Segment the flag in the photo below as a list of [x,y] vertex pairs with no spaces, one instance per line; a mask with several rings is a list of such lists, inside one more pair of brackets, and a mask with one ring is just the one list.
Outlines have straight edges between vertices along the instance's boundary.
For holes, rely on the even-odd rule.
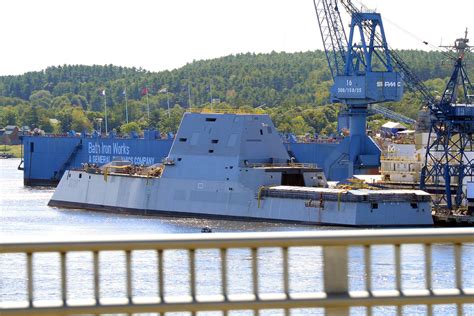
[[148,91],[147,87],[144,87],[141,92],[141,95],[148,95]]
[[122,95],[125,96],[126,96],[126,89],[125,89],[122,91]]
[[167,88],[164,88],[158,91],[160,93],[167,93]]
[[103,90],[99,93],[103,96],[107,95],[106,94],[106,90],[105,89]]

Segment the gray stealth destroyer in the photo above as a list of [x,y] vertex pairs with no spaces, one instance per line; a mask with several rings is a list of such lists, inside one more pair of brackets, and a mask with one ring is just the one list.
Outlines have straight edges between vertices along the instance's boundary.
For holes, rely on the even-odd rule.
[[334,188],[327,188],[327,183],[322,170],[313,165],[293,163],[268,115],[238,114],[185,113],[168,157],[159,165],[141,168],[117,162],[108,165],[100,169],[87,167],[83,170],[69,170],[65,172],[49,204],[51,206],[143,215],[167,215],[193,217],[287,221],[315,224],[355,226],[411,226],[432,225],[430,194],[419,190],[381,190]]

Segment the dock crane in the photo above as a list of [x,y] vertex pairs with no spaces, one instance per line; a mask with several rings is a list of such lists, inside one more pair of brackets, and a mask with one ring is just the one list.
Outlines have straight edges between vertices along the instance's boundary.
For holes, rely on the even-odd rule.
[[[453,58],[454,62],[454,69],[440,100],[434,107],[430,108],[432,118],[425,159],[425,163],[421,173],[421,188],[424,189],[428,182],[440,189],[441,193],[435,202],[436,207],[456,212],[461,206],[464,198],[463,185],[466,179],[474,177],[474,159],[465,153],[474,151],[474,89],[466,71],[465,58],[466,54],[470,49],[467,28],[464,38],[457,38],[453,46],[444,47],[454,50],[456,54]],[[451,185],[452,181],[456,182],[452,189]]]
[[[342,103],[346,105],[349,117],[350,135],[343,140],[327,159],[323,168],[328,178],[339,180],[349,178],[356,172],[363,173],[367,167],[378,167],[380,158],[380,149],[371,138],[366,135],[366,120],[368,105],[373,104],[401,100],[403,93],[403,83],[401,74],[393,69],[392,57],[388,48],[381,15],[375,12],[356,10],[349,1],[325,0],[313,0],[325,52],[334,84],[331,89],[331,101],[335,103]],[[344,28],[339,9],[339,3],[351,14],[351,21],[347,35]]]
[[[452,47],[456,52],[453,72],[440,101],[434,97],[429,90],[397,53],[388,47],[380,14],[372,12],[364,7],[360,10],[349,0],[313,0],[325,51],[329,66],[334,82],[331,92],[331,101],[347,104],[350,115],[350,138],[345,140],[350,143],[351,152],[350,159],[356,165],[360,163],[368,147],[362,145],[370,143],[365,135],[365,115],[369,104],[401,100],[404,86],[415,93],[421,94],[425,108],[430,112],[431,124],[424,164],[421,174],[420,189],[426,189],[428,182],[438,193],[435,201],[435,208],[459,209],[464,197],[462,186],[466,177],[474,177],[474,160],[465,153],[474,150],[473,138],[474,128],[474,90],[465,68],[464,58],[471,48],[468,44],[467,29],[464,38],[457,39]],[[339,9],[340,4],[351,16],[350,35],[348,40],[344,30]],[[383,79],[383,87],[379,87],[381,81],[371,80],[375,67],[371,67],[374,54],[378,58],[383,70],[377,70]],[[365,83],[365,89],[359,89],[358,98],[353,98],[353,90],[347,89],[349,82]],[[357,28],[360,33],[360,44],[355,44],[353,37]],[[381,88],[383,92],[378,94],[378,98],[373,98],[371,92]],[[452,179],[456,182],[453,199]],[[396,90],[392,84],[396,81]],[[376,31],[378,25],[380,32]]]
[[441,98],[435,98],[424,84],[411,70],[395,51],[389,50],[396,68],[402,73],[406,87],[410,90],[421,95],[424,105],[430,116],[430,128],[423,167],[420,178],[420,189],[427,190],[435,194],[433,199],[435,210],[459,210],[464,199],[463,185],[468,176],[471,180],[474,175],[474,159],[465,153],[474,151],[473,135],[474,131],[474,90],[466,70],[465,60],[466,54],[472,47],[468,45],[467,30],[466,28],[465,36],[456,40],[453,46],[443,46],[454,51],[455,55],[444,53],[446,57],[454,62],[454,69]]
[[[467,52],[471,50],[466,28],[465,36],[456,40],[453,46],[444,46],[456,52],[455,56],[445,53],[448,58],[454,61],[454,69],[440,100],[436,99],[425,85],[413,72],[396,51],[389,48],[388,53],[396,70],[401,74],[406,88],[421,95],[425,108],[429,111],[431,118],[431,123],[424,163],[420,179],[420,189],[427,189],[429,183],[431,191],[435,193],[434,205],[436,209],[442,209],[455,210],[459,209],[464,199],[463,184],[467,177],[474,177],[474,159],[465,153],[474,151],[473,137],[474,129],[474,90],[465,67],[465,57]],[[349,13],[357,12],[357,8],[349,1],[343,1],[344,6]],[[379,44],[384,42],[384,39],[376,35],[375,42]],[[366,33],[370,33],[370,26],[365,25]],[[455,182],[453,187],[451,181]]]

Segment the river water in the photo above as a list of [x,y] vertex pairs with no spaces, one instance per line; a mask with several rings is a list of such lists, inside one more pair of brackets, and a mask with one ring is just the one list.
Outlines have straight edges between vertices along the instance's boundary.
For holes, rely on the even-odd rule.
[[[92,236],[99,238],[106,236],[135,236],[145,234],[170,234],[199,233],[202,227],[207,226],[218,232],[300,231],[338,229],[344,228],[308,226],[292,224],[261,223],[237,221],[190,219],[130,216],[53,208],[46,206],[55,188],[32,188],[23,186],[22,172],[17,170],[19,159],[1,159],[0,164],[0,240],[9,240],[17,238],[71,237]],[[292,248],[290,252],[290,288],[293,293],[319,291],[323,289],[322,279],[321,248]],[[0,303],[8,301],[21,301],[26,299],[25,255],[19,254],[0,255]],[[57,254],[38,254],[34,256],[35,283],[35,300],[60,299],[59,258]],[[68,297],[79,298],[93,298],[91,253],[72,253],[68,258]],[[125,297],[124,253],[108,252],[100,255],[101,275],[101,297]],[[138,250],[132,255],[133,277],[133,292],[135,296],[157,296],[156,253]],[[282,293],[281,270],[281,254],[279,249],[260,249],[258,254],[260,286],[260,293]],[[166,295],[188,295],[187,253],[179,251],[165,252],[165,275]],[[217,251],[197,251],[197,294],[220,294],[220,282],[219,259]],[[252,288],[250,251],[245,249],[229,250],[228,258],[230,275],[229,294],[250,293]],[[372,285],[373,290],[394,289],[394,252],[391,246],[378,246],[373,250],[372,261],[373,280]],[[404,289],[423,289],[424,282],[422,246],[417,245],[402,246],[402,284]],[[433,288],[450,288],[454,286],[454,251],[450,245],[434,245],[433,250]],[[351,290],[364,290],[363,250],[359,247],[352,247],[349,252],[350,260],[349,273]],[[462,249],[464,282],[464,288],[474,288],[474,245],[464,245]],[[456,315],[456,306],[439,305],[434,308],[434,315]],[[406,306],[404,312],[411,315],[424,315],[427,311],[426,306]],[[374,308],[374,315],[396,315],[396,309],[389,307]],[[323,313],[320,309],[293,310],[293,315],[319,315]],[[464,315],[474,315],[474,305],[464,305]],[[262,315],[282,315],[282,310],[262,311]],[[352,308],[351,313],[355,315],[364,314],[365,308]],[[229,314],[247,315],[252,312],[238,311]]]

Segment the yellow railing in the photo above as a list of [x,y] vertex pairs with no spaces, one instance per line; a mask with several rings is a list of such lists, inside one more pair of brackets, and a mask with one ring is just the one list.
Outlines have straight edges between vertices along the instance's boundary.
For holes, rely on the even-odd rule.
[[[26,278],[25,302],[0,302],[0,315],[77,314],[173,312],[180,311],[194,312],[203,311],[215,311],[280,309],[288,316],[294,308],[325,308],[326,315],[348,315],[350,306],[366,306],[368,314],[373,306],[397,306],[401,315],[403,306],[415,304],[426,304],[430,315],[433,304],[456,304],[457,315],[461,315],[468,304],[474,304],[474,289],[468,289],[462,284],[466,281],[462,268],[463,252],[474,243],[474,228],[460,229],[349,230],[306,232],[186,234],[122,238],[107,237],[98,239],[83,238],[77,239],[17,240],[0,243],[0,256],[22,253],[27,255],[23,273],[16,276]],[[291,271],[301,264],[292,257],[294,247],[314,247],[321,247],[321,261],[312,263],[305,271],[309,273],[318,262],[322,267],[323,291],[311,293],[294,293],[290,285]],[[59,262],[57,276],[60,286],[61,299],[56,302],[37,302],[35,295],[37,270],[33,268],[37,253],[59,253]],[[126,293],[124,298],[112,300],[101,297],[101,263],[106,251],[124,251]],[[75,252],[91,252],[93,295],[89,300],[77,302],[67,294],[70,285],[69,258]],[[135,296],[132,285],[134,277],[132,255],[141,250],[155,252],[152,268],[157,271],[156,296],[145,300]],[[425,263],[420,268],[425,281],[422,290],[405,290],[403,286],[402,270],[403,262],[401,247],[408,244],[421,244],[424,250],[418,254]],[[433,288],[432,273],[432,245],[438,243],[453,249],[453,265],[445,268],[454,271],[454,288],[440,290]],[[386,258],[374,257],[373,250],[375,245],[389,245],[393,247],[394,268],[392,272],[395,282],[393,290],[383,291],[373,290],[373,265]],[[228,251],[235,248],[248,248],[250,252],[240,253],[250,265],[251,292],[241,295],[229,294],[229,278],[236,266],[229,257]],[[197,252],[204,249],[218,250],[213,257],[219,277],[207,281],[215,288],[220,290],[220,295],[197,295],[197,288],[202,281],[197,266]],[[268,246],[280,249],[280,260],[272,259],[274,265],[281,264],[281,273],[273,281],[281,284],[282,293],[265,294],[260,292],[261,284],[268,281],[261,262],[267,253]],[[365,290],[355,292],[349,290],[349,249],[353,246],[362,246]],[[176,273],[179,269],[187,271],[189,296],[173,297],[167,294],[176,284],[166,283],[166,272]],[[165,260],[164,252],[179,250],[187,252],[187,260]],[[119,273],[119,262],[115,262],[106,269],[118,278],[124,276]],[[11,265],[2,265],[0,275],[7,276],[12,273],[7,267],[13,269]],[[163,268],[172,264],[172,272]],[[240,282],[246,281],[239,275]]]
[[392,161],[396,162],[413,163],[422,163],[424,162],[420,159],[415,159],[411,157],[405,156],[401,156],[381,155],[380,160],[383,161],[391,162]]
[[249,163],[248,165],[244,165],[241,167],[256,168],[273,168],[284,167],[303,168],[308,168],[313,169],[317,168],[315,164],[307,163]]
[[410,171],[392,170],[380,170],[380,174],[382,175],[387,174],[394,174],[398,175],[409,174],[414,174],[412,175],[418,174],[418,176],[421,172],[421,170],[417,171]]
[[256,109],[252,111],[250,111],[247,109],[220,109],[200,108],[190,108],[185,110],[188,112],[195,113],[199,113],[220,114],[265,114],[265,112],[264,111],[260,109]]

